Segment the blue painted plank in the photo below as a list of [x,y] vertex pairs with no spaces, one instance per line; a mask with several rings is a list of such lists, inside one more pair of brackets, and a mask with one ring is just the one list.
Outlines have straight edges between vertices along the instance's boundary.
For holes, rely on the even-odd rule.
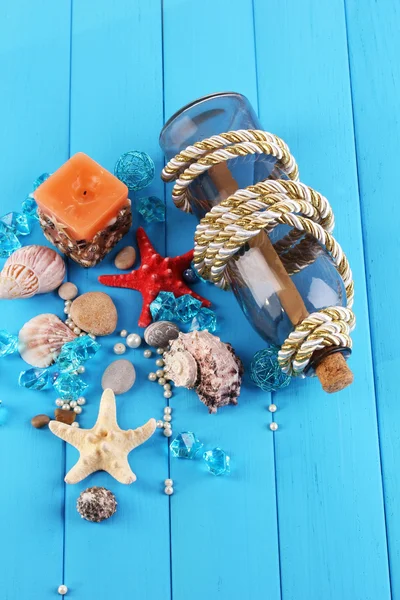
[[[32,190],[32,182],[44,171],[52,171],[68,157],[68,102],[69,78],[70,6],[68,1],[55,3],[50,0],[45,0],[39,5],[23,0],[13,3],[2,3],[0,9],[0,63],[2,92],[0,96],[1,130],[0,144],[1,148],[0,174],[2,183],[0,215],[12,210],[20,210],[21,203]],[[39,413],[52,415],[54,406],[51,392],[29,392],[18,387],[18,376],[20,371],[29,367],[17,356],[1,359],[1,399],[9,409],[8,423],[0,428],[1,483],[0,510],[1,514],[0,575],[0,595],[3,600],[39,597],[43,600],[54,598],[62,579],[63,553],[63,486],[61,472],[63,461],[63,450],[48,430],[34,430],[30,424],[30,418]],[[19,301],[2,300],[0,327],[17,334],[25,321],[42,312],[62,312],[58,295],[52,294]],[[23,244],[46,244],[37,223],[33,233],[21,240]]]
[[400,368],[400,356],[397,345],[400,328],[395,314],[399,287],[397,276],[399,204],[395,189],[396,169],[391,159],[397,157],[400,126],[398,111],[400,92],[399,40],[400,8],[397,2],[365,2],[362,7],[351,0],[346,3],[350,65],[353,96],[357,158],[366,263],[371,330],[373,345],[373,361],[377,399],[384,482],[392,593],[395,600],[400,599],[400,559],[398,543],[400,535],[400,520],[397,509],[400,486],[398,467],[400,452],[400,436],[397,374]]
[[[301,179],[327,196],[331,201],[337,220],[335,234],[348,255],[356,284],[355,310],[358,322],[354,336],[354,351],[350,363],[355,375],[355,382],[348,390],[328,397],[321,391],[318,381],[301,382],[276,395],[280,428],[276,436],[276,463],[281,551],[282,595],[285,599],[334,600],[390,598],[383,500],[366,288],[353,130],[344,9],[341,0],[327,2],[287,0],[276,6],[255,0],[255,16],[260,115],[265,128],[278,134],[287,141],[299,163]],[[361,113],[365,95],[355,97]]]
[[[176,390],[172,399],[174,432],[193,430],[204,444],[204,449],[220,446],[230,454],[232,467],[231,476],[216,478],[207,473],[202,460],[188,461],[171,458],[170,468],[176,491],[171,500],[172,586],[174,600],[214,598],[227,599],[268,597],[272,600],[280,599],[279,564],[275,489],[273,436],[268,427],[271,415],[265,410],[271,398],[253,386],[246,378],[238,407],[221,408],[217,415],[210,415],[192,391]],[[246,95],[257,110],[257,90],[252,5],[250,1],[204,1],[200,5],[169,0],[164,3],[164,73],[166,118],[170,117],[179,108],[198,97],[218,91],[237,91]],[[230,341],[248,368],[253,353],[264,346],[263,341],[252,331],[232,295],[218,290],[212,285],[200,284],[195,287],[198,292],[212,300],[220,325],[218,333],[223,341]],[[171,202],[169,185],[167,196],[168,216],[167,254],[175,255],[192,248],[195,219],[178,211]],[[220,44],[224,34],[228,39],[224,50]]]
[[[84,151],[111,171],[120,154],[126,150],[137,149],[147,151],[155,161],[157,172],[162,166],[162,156],[157,141],[163,119],[161,25],[161,13],[159,0],[132,2],[125,0],[91,2],[87,0],[74,3],[73,12],[71,102],[71,152]],[[163,483],[168,473],[166,438],[157,430],[153,438],[130,455],[130,463],[138,479],[131,487],[120,484],[104,473],[97,473],[79,484],[66,486],[66,581],[77,600],[95,597],[100,600],[126,595],[143,599],[169,598],[169,506]],[[103,370],[116,357],[112,350],[113,345],[122,339],[117,334],[122,328],[141,333],[136,325],[142,302],[139,293],[114,288],[107,289],[96,282],[99,274],[117,272],[112,262],[118,249],[134,242],[134,231],[141,222],[134,209],[134,228],[99,266],[86,271],[71,263],[71,280],[78,285],[80,292],[99,290],[109,292],[118,309],[118,328],[114,335],[99,340],[102,345],[101,353],[87,368],[86,380],[91,384],[86,396],[88,402],[80,419],[82,427],[91,427],[96,419],[101,391],[100,381]],[[147,373],[154,368],[154,357],[150,361],[143,358],[143,348],[128,351],[124,356],[134,363],[137,374],[136,383],[130,392],[117,398],[118,423],[125,429],[138,427],[151,417],[161,418],[164,402],[160,388],[147,380]],[[80,491],[92,485],[103,485],[114,492],[118,501],[118,512],[111,520],[98,526],[81,520],[75,508],[76,499]],[[164,225],[157,225],[146,228],[159,251],[164,252]],[[157,178],[155,183],[137,196],[154,193],[163,198],[163,186]],[[73,466],[78,454],[72,447],[67,449],[67,469]]]

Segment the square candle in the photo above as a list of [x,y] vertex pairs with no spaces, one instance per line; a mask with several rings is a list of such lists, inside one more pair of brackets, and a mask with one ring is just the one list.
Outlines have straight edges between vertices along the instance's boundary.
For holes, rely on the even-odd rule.
[[65,254],[84,267],[91,267],[100,262],[105,256],[129,230],[132,222],[131,206],[126,185],[84,153],[77,153],[72,157],[35,190],[34,196],[37,203],[40,223],[46,238]]

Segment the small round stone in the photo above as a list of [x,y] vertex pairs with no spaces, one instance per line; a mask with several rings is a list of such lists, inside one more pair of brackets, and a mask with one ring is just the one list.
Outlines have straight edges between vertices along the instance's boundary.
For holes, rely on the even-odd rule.
[[171,384],[169,383],[165,383],[167,384],[163,384],[165,385],[163,386],[165,391],[171,390]]
[[81,414],[82,412],[82,407],[78,406],[75,406],[73,409],[76,414]]
[[87,332],[102,336],[111,334],[115,331],[118,317],[116,308],[110,296],[103,292],[88,292],[75,299],[70,308],[70,315],[77,327]]
[[271,422],[269,426],[270,430],[273,431],[277,431],[278,429],[278,424],[275,422]]
[[78,289],[76,285],[70,282],[67,282],[63,284],[58,288],[58,294],[61,299],[68,301],[75,299],[78,294]]
[[162,420],[157,420],[156,423],[156,427],[160,429],[163,429],[164,428],[164,424]]
[[116,268],[122,270],[126,270],[131,268],[134,264],[136,257],[136,251],[134,247],[130,246],[126,246],[119,252],[115,258],[114,263]]
[[150,372],[148,376],[148,379],[153,382],[157,380],[157,378],[156,373],[152,372]]
[[150,324],[145,330],[144,335],[145,342],[149,345],[157,348],[164,347],[168,346],[169,342],[177,338],[179,334],[179,330],[178,326],[174,323],[170,321],[158,321]]
[[85,373],[85,367],[82,365],[77,368],[77,372],[78,374],[82,374]]
[[164,374],[165,374],[163,369],[158,369],[156,372],[157,377],[160,378],[164,376]]
[[270,404],[268,408],[269,412],[273,413],[277,411],[277,406],[274,404]]
[[171,422],[172,420],[172,416],[169,414],[164,414],[164,421],[167,422]]
[[[172,408],[168,406],[164,407],[164,414],[169,414],[169,416],[172,412]],[[164,387],[165,390],[165,386],[169,385],[170,384],[165,384]],[[170,389],[170,385],[169,388],[166,389]]]
[[167,486],[172,487],[173,485],[173,480],[171,479],[166,479],[164,482],[165,486]]
[[80,406],[82,406],[86,404],[86,399],[83,397],[79,397],[77,401],[77,404]]
[[164,385],[166,384],[166,379],[163,377],[161,377],[158,379],[158,383],[163,386]]
[[155,364],[159,367],[163,367],[164,365],[164,360],[160,358],[158,359],[157,359]]
[[153,355],[152,354],[151,350],[147,349],[145,351],[144,349],[143,355],[145,358],[149,358]]
[[112,492],[103,487],[91,487],[82,491],[77,500],[77,509],[82,518],[92,522],[100,522],[111,517],[116,512],[117,506],[116,498]]
[[140,336],[140,335],[133,333],[127,336],[126,340],[126,344],[131,348],[138,348],[141,344],[142,340]]
[[158,347],[160,348],[157,348],[156,352],[158,352],[156,353],[160,355],[164,354],[164,348]]
[[169,399],[172,397],[172,391],[170,390],[165,390],[163,394],[164,398]]
[[114,353],[118,355],[124,354],[126,351],[126,346],[122,343],[116,343],[113,348]]
[[174,491],[172,486],[166,486],[164,491],[165,491],[166,496],[167,495],[171,495],[175,492]]
[[50,419],[48,415],[42,414],[38,414],[40,415],[37,415],[31,419],[31,425],[36,428],[38,429],[43,427],[47,425],[50,421]]
[[120,335],[122,338],[126,338],[128,334],[128,331],[126,329],[122,329],[124,330],[121,330]]
[[166,428],[164,428],[164,432],[163,432],[165,437],[171,437],[172,435],[172,429]]
[[66,595],[68,591],[68,587],[65,585],[60,585],[58,588],[58,594],[62,595]]
[[61,398],[57,398],[55,401],[55,405],[59,407],[62,407],[64,403],[64,402]]
[[76,421],[74,421],[71,425],[72,427],[79,428],[80,426],[78,422]]
[[69,403],[70,408],[72,408],[72,409],[76,407],[77,405],[77,401],[73,400],[72,399]]
[[112,389],[115,395],[119,395],[125,393],[131,389],[135,382],[136,378],[136,372],[134,366],[129,360],[124,359],[120,359],[111,363],[105,370],[102,377],[101,383],[103,390],[108,389]]
[[61,408],[64,410],[70,410],[70,405],[65,403],[66,404],[63,404]]

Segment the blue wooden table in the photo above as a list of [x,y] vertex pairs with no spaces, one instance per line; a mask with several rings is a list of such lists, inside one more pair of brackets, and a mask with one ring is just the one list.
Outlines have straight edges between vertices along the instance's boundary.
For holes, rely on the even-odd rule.
[[[56,170],[73,152],[84,151],[110,170],[121,153],[132,148],[151,154],[160,173],[164,161],[157,138],[165,120],[188,101],[214,91],[233,90],[245,94],[258,111],[264,128],[286,139],[299,164],[302,180],[328,196],[337,217],[336,235],[350,259],[356,284],[355,310],[358,320],[351,363],[355,384],[335,397],[323,394],[317,380],[300,381],[270,397],[245,380],[239,406],[210,417],[193,392],[178,389],[172,399],[174,432],[194,430],[207,447],[221,446],[231,454],[232,472],[228,478],[212,478],[200,462],[180,461],[169,456],[167,439],[159,432],[130,456],[139,481],[124,487],[102,472],[77,485],[64,485],[63,476],[76,460],[77,452],[46,431],[33,429],[28,421],[36,413],[54,411],[53,392],[31,392],[18,387],[17,380],[24,363],[17,355],[1,361],[0,397],[10,410],[9,420],[0,430],[0,600],[49,600],[57,597],[57,587],[64,582],[73,600],[207,600],[400,600],[400,516],[399,507],[400,409],[397,380],[399,369],[397,294],[399,201],[396,182],[400,119],[399,4],[394,0],[201,0],[37,0],[17,0],[0,5],[1,211],[17,210],[40,172]],[[128,355],[137,368],[137,381],[130,393],[117,398],[120,426],[136,427],[152,416],[161,417],[165,398],[146,377],[151,365],[138,349]],[[247,367],[254,352],[264,346],[230,295],[201,283],[199,291],[211,299],[220,319],[220,336],[231,342]],[[195,221],[172,206],[170,191],[157,176],[149,191],[166,199],[167,224],[146,227],[159,252],[173,256],[191,248]],[[105,485],[117,495],[119,513],[99,526],[81,520],[74,505],[81,490],[90,485]],[[30,318],[44,311],[63,315],[63,304],[55,293],[30,300],[0,301],[0,325],[15,333]],[[113,357],[116,334],[102,340],[101,354],[87,367],[88,401],[80,420],[83,427],[92,427],[98,410],[101,373]],[[111,290],[119,315],[118,328],[136,332],[141,300],[138,292]],[[101,265],[86,272],[70,261],[67,276],[82,292],[100,289],[96,276],[113,271],[114,251]],[[271,415],[266,408],[272,400],[278,405],[276,434],[269,430]],[[163,492],[163,480],[170,475],[175,480],[175,494],[169,498]],[[25,243],[45,243],[38,226]],[[134,242],[133,231],[118,247]]]

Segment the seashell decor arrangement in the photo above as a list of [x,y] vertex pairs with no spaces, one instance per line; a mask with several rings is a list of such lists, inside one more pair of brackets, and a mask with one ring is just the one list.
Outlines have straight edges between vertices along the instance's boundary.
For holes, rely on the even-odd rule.
[[224,343],[217,337],[205,330],[188,333],[180,333],[178,338],[171,342],[170,348],[164,355],[164,369],[166,377],[172,380],[177,387],[194,388],[199,398],[208,408],[210,413],[216,413],[218,408],[231,404],[237,404],[237,399],[240,394],[243,366],[230,344]]
[[77,337],[70,328],[66,325],[54,314],[40,314],[26,323],[19,332],[18,349],[21,356],[27,363],[35,367],[44,368],[50,366],[56,359],[59,354],[64,343],[71,341]]
[[0,298],[6,299],[29,298],[37,294],[41,294],[49,292],[59,287],[63,280],[65,275],[65,265],[63,260],[59,254],[52,249],[48,247],[37,245],[29,245],[21,248],[14,252],[7,260],[0,274]]

